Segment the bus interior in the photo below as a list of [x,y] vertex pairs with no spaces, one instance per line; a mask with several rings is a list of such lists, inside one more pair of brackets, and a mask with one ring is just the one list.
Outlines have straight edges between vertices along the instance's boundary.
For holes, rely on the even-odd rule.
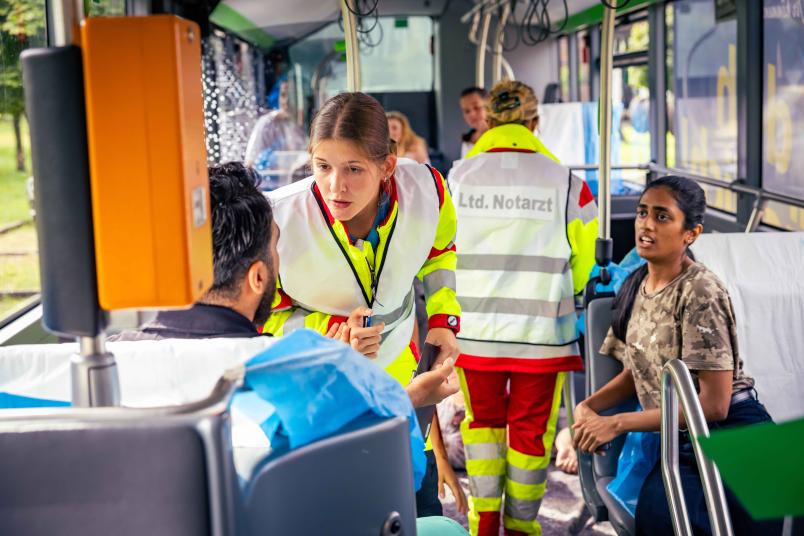
[[[0,207],[0,534],[417,534],[406,420],[396,416],[345,429],[301,447],[267,453],[250,442],[260,426],[248,425],[231,400],[243,386],[245,359],[269,348],[266,341],[160,344],[103,342],[107,335],[141,326],[164,304],[191,304],[211,282],[205,179],[197,166],[242,160],[257,170],[265,193],[310,175],[307,145],[311,120],[326,100],[343,91],[366,91],[388,111],[400,111],[427,146],[427,161],[447,177],[469,129],[458,102],[463,89],[514,78],[531,86],[539,101],[538,138],[593,191],[600,209],[599,265],[623,262],[635,246],[634,220],[639,194],[650,181],[670,173],[697,181],[708,195],[704,237],[694,247],[695,256],[724,281],[735,303],[741,354],[774,421],[796,424],[804,415],[804,134],[804,25],[802,3],[788,0],[54,0],[3,0],[0,4]],[[544,534],[635,534],[634,514],[607,490],[627,455],[619,438],[605,456],[578,454],[578,477],[550,468],[550,483],[540,516]],[[577,306],[584,315],[584,369],[563,393],[566,407],[597,390],[622,369],[621,363],[598,352],[611,322],[612,293],[598,292],[593,283]],[[717,464],[696,449],[714,534],[733,534]],[[679,403],[687,416],[701,411],[688,372],[668,367],[664,374],[670,416]],[[196,171],[165,187],[164,202],[151,213],[143,200],[164,190],[145,154],[165,168],[195,161]],[[138,252],[163,239],[168,246],[152,255],[153,274],[130,271]],[[785,534],[804,534],[801,506],[783,511]],[[676,534],[689,534],[670,474],[664,486],[675,499]],[[678,412],[662,433],[672,454]],[[100,186],[90,182],[89,169],[102,171],[115,177]],[[792,473],[803,474],[793,444],[786,444]],[[447,495],[444,514],[467,527]],[[181,221],[194,211],[198,224],[184,236]],[[189,205],[168,196],[201,191]],[[688,425],[696,435],[710,435],[702,420]],[[149,42],[150,20],[165,31]],[[100,225],[118,239],[97,239]],[[164,94],[176,106],[160,108]],[[157,226],[176,221],[176,231]]]

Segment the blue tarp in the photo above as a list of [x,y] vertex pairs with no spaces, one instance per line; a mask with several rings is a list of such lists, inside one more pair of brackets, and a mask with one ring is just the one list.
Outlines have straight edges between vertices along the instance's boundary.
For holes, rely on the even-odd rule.
[[372,416],[386,418],[401,416],[408,417],[415,486],[419,488],[426,466],[424,444],[410,400],[406,392],[396,380],[345,344],[322,336],[310,330],[300,330],[283,337],[268,349],[247,362],[244,390],[253,392],[276,409],[280,425],[270,418],[260,424],[267,434],[286,436],[290,447],[295,448],[334,434],[356,420]]

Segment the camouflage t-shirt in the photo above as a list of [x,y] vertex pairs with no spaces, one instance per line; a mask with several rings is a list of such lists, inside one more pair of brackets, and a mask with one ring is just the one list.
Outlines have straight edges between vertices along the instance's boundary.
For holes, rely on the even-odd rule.
[[632,372],[639,401],[644,409],[660,408],[661,404],[661,370],[666,361],[680,357],[690,370],[697,388],[697,370],[733,370],[733,392],[752,387],[755,381],[743,372],[743,361],[739,358],[734,312],[729,295],[723,283],[710,271],[700,264],[693,264],[667,286],[654,294],[646,294],[643,280],[636,295],[628,325],[625,343],[616,338],[610,329],[600,351],[621,361]]

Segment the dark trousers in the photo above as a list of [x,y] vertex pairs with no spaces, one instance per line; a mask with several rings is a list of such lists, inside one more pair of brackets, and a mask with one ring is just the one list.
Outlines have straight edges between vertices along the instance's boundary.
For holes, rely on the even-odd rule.
[[[636,512],[636,526],[638,535],[674,535],[672,523],[662,478],[661,463],[657,462],[643,484],[638,500]],[[708,513],[692,444],[685,432],[679,440],[679,463],[680,477],[691,526],[694,534],[707,536],[711,535]],[[782,520],[756,522],[743,507],[728,487],[724,485],[733,530],[736,536],[762,535],[773,536],[781,534]],[[753,398],[731,405],[727,419],[709,425],[710,430],[766,422],[771,420],[764,406]]]
[[438,474],[435,456],[433,450],[425,451],[427,461],[426,472],[424,476],[420,490],[416,494],[416,501],[417,517],[443,516],[443,511],[442,506],[438,496]]

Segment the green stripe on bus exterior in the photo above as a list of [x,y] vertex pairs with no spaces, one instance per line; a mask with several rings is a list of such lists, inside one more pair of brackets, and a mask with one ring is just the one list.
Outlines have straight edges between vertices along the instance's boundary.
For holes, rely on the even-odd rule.
[[253,22],[231,7],[223,3],[219,3],[210,15],[209,20],[213,23],[222,28],[238,35],[244,39],[257,46],[266,49],[270,48],[274,44],[275,39],[257,26]]

